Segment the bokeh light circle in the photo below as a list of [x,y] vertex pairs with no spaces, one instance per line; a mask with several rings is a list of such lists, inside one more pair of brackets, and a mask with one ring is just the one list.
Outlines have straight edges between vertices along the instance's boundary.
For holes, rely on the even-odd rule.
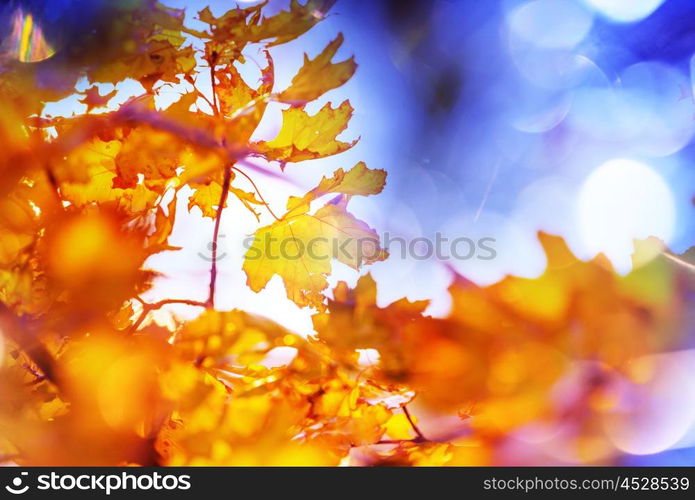
[[651,168],[639,162],[627,159],[614,159],[603,164],[590,174],[581,188],[577,203],[579,229],[583,243],[588,251],[592,253],[603,252],[613,263],[619,272],[628,272],[631,267],[631,257],[634,247],[634,240],[654,236],[668,243],[674,233],[676,218],[675,204],[671,190],[663,178]]
[[591,29],[593,20],[591,13],[575,2],[568,0],[535,0],[515,8],[508,16],[509,27],[512,35],[538,47],[551,48],[573,48],[582,41]]
[[647,455],[662,452],[677,445],[695,423],[695,395],[691,390],[694,375],[693,364],[695,360],[695,351],[688,350],[647,356],[634,360],[632,365],[636,367],[647,365],[652,375],[645,383],[635,386],[635,390],[629,404],[620,411],[605,417],[604,427],[613,444],[621,451],[636,455]]
[[651,15],[665,0],[584,0],[585,4],[593,9],[599,14],[613,21],[626,23],[639,21]]

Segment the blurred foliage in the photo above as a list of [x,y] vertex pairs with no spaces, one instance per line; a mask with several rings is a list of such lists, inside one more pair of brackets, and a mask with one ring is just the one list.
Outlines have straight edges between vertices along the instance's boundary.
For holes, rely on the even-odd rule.
[[[150,255],[177,249],[167,242],[176,220],[176,198],[183,185],[194,189],[188,204],[216,221],[215,237],[229,195],[238,197],[253,216],[268,208],[260,193],[242,191],[236,180],[260,173],[246,158],[261,157],[280,165],[339,154],[357,143],[338,140],[354,111],[348,101],[310,113],[305,106],[348,80],[357,68],[353,59],[332,63],[342,35],[313,57],[308,57],[288,88],[275,92],[273,63],[270,51],[258,85],[248,84],[239,72],[246,46],[273,47],[297,38],[325,18],[333,0],[291,1],[285,10],[265,16],[264,4],[232,9],[217,18],[206,8],[197,15],[209,28],[196,31],[185,26],[183,13],[150,0],[103,3],[94,29],[72,39],[49,60],[27,64],[5,53],[1,72],[0,157],[0,327],[5,339],[0,374],[0,455],[18,464],[261,465],[477,465],[494,463],[506,437],[529,422],[571,422],[575,433],[569,441],[588,462],[610,462],[618,453],[602,433],[600,420],[616,409],[612,382],[643,383],[649,368],[633,364],[640,356],[668,349],[677,338],[690,278],[673,260],[659,255],[624,278],[616,274],[604,258],[579,262],[559,238],[540,234],[549,265],[539,279],[508,278],[490,287],[479,287],[458,275],[451,286],[452,313],[444,319],[425,315],[427,303],[402,300],[381,308],[376,302],[376,283],[366,274],[353,289],[341,282],[327,295],[332,256],[355,269],[387,257],[381,248],[355,249],[356,260],[326,253],[324,258],[266,260],[267,247],[252,247],[244,265],[249,287],[259,292],[275,274],[283,280],[290,301],[313,308],[316,334],[303,337],[268,319],[237,310],[223,312],[215,308],[216,261],[211,266],[210,295],[198,301],[174,298],[146,304],[139,295],[150,288],[154,274],[143,265]],[[359,163],[349,170],[338,169],[303,197],[288,199],[286,213],[255,233],[260,240],[268,233],[305,241],[321,235],[337,241],[375,239],[376,233],[346,209],[352,196],[378,195],[386,181],[386,172]],[[93,84],[136,79],[145,92],[114,110],[103,110],[113,96],[92,85],[82,96],[88,112],[68,118],[43,116],[43,105],[73,93],[75,81],[84,76]],[[575,401],[563,407],[553,398],[554,386],[580,362],[589,360],[593,366]],[[270,101],[284,103],[282,126],[276,138],[263,143],[250,140]],[[205,310],[197,319],[165,328],[150,320],[153,313],[167,304],[183,304]],[[166,109],[157,109],[153,98],[164,85],[183,82],[191,89]],[[198,89],[198,76],[210,72],[212,90]],[[448,418],[452,425],[426,427],[427,419]],[[644,242],[635,257],[654,252],[655,242]],[[186,37],[201,39],[204,49],[195,51]],[[266,361],[280,352],[284,357],[280,364]],[[327,195],[332,200],[312,210]]]

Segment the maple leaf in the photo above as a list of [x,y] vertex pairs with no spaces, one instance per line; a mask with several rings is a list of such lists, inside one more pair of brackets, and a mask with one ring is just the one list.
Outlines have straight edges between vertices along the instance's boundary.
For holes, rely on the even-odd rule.
[[274,66],[270,53],[266,51],[267,66],[261,70],[261,83],[257,89],[252,88],[245,82],[236,68],[231,64],[221,71],[216,71],[217,83],[215,87],[219,103],[221,115],[230,118],[227,126],[226,140],[232,143],[236,142],[246,144],[256,129],[265,111],[274,83]]
[[271,225],[261,228],[255,233],[253,243],[246,254],[243,268],[247,276],[247,283],[253,291],[261,291],[273,275],[279,274],[283,279],[288,297],[298,305],[322,308],[324,299],[322,292],[327,286],[326,276],[331,272],[331,259],[335,258],[355,269],[385,258],[387,253],[380,248],[377,233],[345,210],[350,196],[340,196],[312,214],[308,213],[311,201],[327,193],[342,193],[346,195],[367,195],[380,192],[385,182],[385,172],[378,170],[370,170],[361,162],[347,173],[339,169],[333,178],[323,178],[317,187],[302,198],[291,198],[288,202],[288,213]]
[[344,206],[327,205],[313,214],[296,215],[287,220],[280,220],[256,231],[253,244],[245,256],[244,267],[249,287],[256,292],[262,290],[273,275],[278,274],[283,278],[288,297],[298,305],[321,308],[324,299],[322,292],[327,286],[326,276],[331,272],[331,261],[334,257],[356,269],[363,265],[385,258],[384,252],[378,247],[378,234],[364,223],[347,212]]
[[87,106],[87,113],[89,113],[92,109],[106,106],[111,99],[117,94],[117,90],[115,89],[103,95],[100,94],[99,89],[95,84],[84,91],[85,97],[79,101]]
[[88,170],[89,179],[88,183],[64,183],[61,187],[65,200],[79,207],[84,207],[97,203],[105,207],[111,205],[134,215],[149,211],[155,204],[159,195],[142,184],[138,184],[132,188],[113,188],[114,180],[117,174],[105,167],[94,166]]
[[347,128],[348,122],[352,115],[353,109],[347,100],[335,109],[328,103],[314,115],[309,115],[301,108],[290,108],[282,111],[283,120],[281,128],[276,138],[270,141],[260,141],[257,145],[258,150],[266,155],[269,159],[284,162],[299,162],[305,160],[330,156],[346,151],[356,144],[357,140],[348,143],[337,140],[336,137]]
[[[81,144],[56,163],[53,174],[60,187],[62,197],[72,205],[82,208],[95,204],[116,207],[134,216],[144,214],[154,207],[158,198],[158,193],[137,182],[139,171],[135,170],[140,163],[136,152],[132,150],[133,143],[122,156],[123,144],[120,140],[103,140],[96,138]],[[118,158],[125,175],[135,177],[127,182],[119,181],[116,162]],[[155,165],[159,165],[157,155],[149,156]],[[150,176],[157,178],[157,172],[153,166]],[[128,165],[127,161],[129,157],[137,165]],[[132,187],[113,187],[125,184]]]
[[[0,67],[0,149],[0,389],[0,454],[21,465],[371,465],[490,465],[509,434],[534,421],[569,430],[573,452],[589,461],[608,461],[619,453],[603,428],[624,423],[626,414],[612,405],[611,380],[632,389],[653,377],[649,354],[673,349],[693,303],[692,252],[678,257],[654,239],[636,243],[633,271],[620,277],[603,256],[584,262],[575,257],[561,238],[539,234],[548,262],[544,273],[533,279],[510,276],[484,287],[453,273],[450,315],[434,318],[425,314],[428,302],[402,299],[381,307],[377,302],[377,283],[367,274],[352,288],[340,281],[329,299],[325,294],[334,259],[356,270],[385,258],[376,231],[347,211],[351,197],[379,194],[385,186],[386,172],[359,164],[324,177],[304,195],[288,197],[285,215],[275,218],[250,172],[268,172],[245,159],[256,155],[283,164],[336,155],[356,144],[339,140],[353,112],[349,100],[310,115],[304,106],[348,81],[356,70],[354,58],[332,62],[344,39],[341,33],[312,60],[308,55],[287,89],[274,95],[274,65],[267,48],[294,40],[323,19],[334,0],[291,1],[288,9],[265,16],[266,2],[214,16],[207,8],[198,13],[208,32],[184,27],[184,12],[149,0],[104,5],[101,29],[76,33],[68,51],[39,65],[15,64]],[[257,230],[242,265],[250,289],[259,292],[277,274],[296,305],[312,307],[315,336],[292,332],[272,320],[239,310],[215,310],[216,261],[210,267],[207,298],[167,298],[151,303],[142,298],[156,275],[144,266],[153,254],[177,249],[169,244],[181,194],[191,191],[188,208],[199,207],[204,217],[216,218],[216,232],[230,194],[257,218],[267,208],[276,221]],[[96,85],[75,94],[75,83],[85,74],[91,83],[138,79],[146,91],[110,113],[89,113],[108,104],[116,91],[101,96]],[[248,143],[273,100],[288,104],[276,139]],[[44,105],[72,94],[81,96],[88,112],[68,118],[45,116]],[[164,110],[155,105],[156,83],[183,80],[189,89]],[[268,60],[256,85],[244,81],[247,48],[261,49]],[[203,308],[201,316],[186,322],[164,308],[169,305]],[[199,88],[201,71],[210,76],[208,93]],[[238,175],[253,186],[253,193],[243,190]],[[200,66],[194,50],[205,44]],[[557,389],[572,385],[558,400]]]
[[180,163],[179,159],[184,147],[180,142],[170,134],[144,126],[140,126],[130,130],[122,142],[120,149],[114,159],[117,175],[113,180],[113,187],[120,188],[134,188],[138,182],[138,176],[142,175],[145,180],[157,180],[168,179],[176,176],[176,170]]
[[[107,50],[99,64],[92,64],[86,73],[91,82],[114,83],[130,78],[138,80],[148,92],[152,92],[154,84],[159,80],[175,83],[179,82],[179,75],[191,74],[196,65],[194,53],[192,46],[183,47],[186,40],[181,31],[183,27],[183,10],[170,8],[149,0],[133,7],[122,9],[116,15],[110,26],[113,29],[100,33],[103,38],[115,37],[119,40],[106,45]],[[85,55],[90,59],[95,56],[88,52],[89,48],[86,44]]]
[[305,53],[304,63],[288,88],[278,95],[278,99],[296,105],[301,105],[316,99],[325,93],[344,84],[352,77],[357,67],[353,56],[339,63],[332,63],[331,60],[343,42],[343,36],[341,32],[315,59],[310,60]]
[[[207,183],[189,183],[195,189],[189,200],[188,207],[189,211],[194,207],[198,207],[201,211],[203,216],[212,218],[216,217],[220,208],[226,208],[227,204],[226,199],[222,207],[218,207],[222,196],[222,186],[223,182],[218,174]],[[238,199],[244,206],[248,210],[258,219],[260,215],[253,206],[265,205],[258,199],[255,193],[251,193],[238,188],[230,184],[228,191]],[[233,172],[230,175],[232,182],[236,177]]]
[[247,34],[249,41],[256,42],[271,39],[267,46],[273,46],[283,44],[293,40],[307,31],[324,18],[331,7],[335,4],[336,0],[308,0],[304,5],[297,0],[291,0],[289,11],[282,11],[272,17],[260,19],[258,23],[249,27]]
[[157,205],[155,211],[155,215],[151,230],[148,231],[145,247],[148,254],[152,254],[170,250],[178,250],[181,248],[173,246],[168,243],[168,239],[172,233],[176,216],[177,198],[175,192],[165,211],[161,205]]
[[206,59],[210,60],[214,59],[223,64],[236,60],[243,60],[242,51],[248,43],[267,41],[269,47],[286,43],[298,37],[303,34],[323,19],[336,0],[309,0],[303,5],[297,0],[291,0],[289,10],[280,12],[270,17],[263,17],[261,11],[268,2],[263,2],[257,5],[245,8],[238,7],[230,10],[219,17],[215,17],[207,7],[199,12],[199,20],[210,25],[211,34],[194,32],[197,36],[213,38],[206,45]]
[[[668,318],[673,318],[674,297],[671,264],[665,267],[662,261],[653,261],[647,269],[640,265],[624,278],[619,277],[605,257],[600,255],[588,262],[581,261],[575,257],[561,238],[539,232],[539,238],[547,257],[547,269],[539,278],[531,279],[510,276],[486,288],[478,287],[460,276],[451,289],[454,315],[457,321],[471,328],[497,332],[505,337],[538,338],[550,344],[563,345],[569,336],[578,339],[571,346],[573,356],[603,359],[613,366],[619,366],[640,354],[653,351],[658,343],[670,339]],[[659,283],[668,293],[657,300],[653,296],[641,297],[635,294],[646,275],[654,291]]]
[[199,408],[192,411],[180,411],[180,421],[170,426],[162,436],[158,448],[164,456],[166,465],[211,465],[264,466],[295,465],[299,466],[336,465],[337,461],[328,451],[318,446],[295,439],[308,409],[308,405],[293,401],[276,394],[233,398],[223,403],[218,399],[210,397],[202,402]]
[[238,310],[230,311],[207,311],[193,321],[186,324],[176,336],[175,345],[179,347],[180,353],[185,357],[195,361],[200,366],[206,367],[239,364],[247,365],[262,360],[269,350],[276,346],[283,346],[288,343],[297,344],[302,340],[272,320]]
[[215,218],[218,210],[226,207],[226,202],[222,207],[218,207],[222,191],[222,186],[217,182],[213,181],[205,185],[200,185],[196,187],[194,192],[189,199],[188,206],[189,211],[194,207],[198,207],[201,211],[203,216],[206,217]]
[[[303,203],[309,202],[327,194],[334,193],[338,193],[348,195],[373,195],[381,193],[386,183],[386,171],[379,169],[369,169],[364,162],[359,162],[352,168],[346,172],[341,168],[337,169],[330,178],[323,177],[318,186],[307,193],[302,199]],[[294,205],[295,201],[290,201],[288,205]]]
[[25,198],[26,194],[20,191],[28,191],[28,187],[24,186],[19,189],[15,189],[9,197],[4,197],[0,202],[0,231],[2,231],[2,238],[0,242],[0,267],[10,267],[20,253],[36,239],[36,232],[41,226],[41,221],[32,206],[31,199]]

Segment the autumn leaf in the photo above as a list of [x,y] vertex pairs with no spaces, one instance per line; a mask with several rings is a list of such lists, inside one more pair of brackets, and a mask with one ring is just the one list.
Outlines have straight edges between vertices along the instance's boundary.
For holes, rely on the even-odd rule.
[[[184,46],[186,39],[181,33],[182,27],[183,10],[172,9],[155,2],[153,6],[148,6],[133,13],[133,19],[138,19],[134,26],[118,17],[112,25],[120,27],[120,43],[114,43],[108,46],[108,52],[101,63],[92,65],[87,73],[91,82],[114,83],[130,78],[138,80],[148,92],[152,92],[154,84],[158,81],[180,83],[179,75],[185,75],[193,71],[196,65],[194,52],[192,46]],[[123,43],[129,29],[134,31],[129,43]],[[128,9],[118,14],[128,16]],[[101,36],[112,36],[108,32]],[[150,22],[149,28],[142,29]],[[114,51],[115,46],[118,50]]]
[[337,140],[336,137],[345,130],[354,110],[347,100],[336,108],[332,108],[329,102],[314,115],[309,115],[301,108],[290,108],[283,111],[283,119],[282,126],[276,138],[267,142],[261,142],[257,144],[258,150],[267,155],[268,159],[284,162],[299,162],[305,160],[330,156],[346,151],[356,144],[357,140],[348,143]]
[[[587,262],[576,259],[562,238],[540,233],[539,238],[547,256],[547,270],[535,280],[510,276],[486,288],[479,287],[459,276],[450,290],[453,301],[456,320],[471,328],[500,332],[506,337],[536,337],[550,344],[561,346],[578,331],[582,332],[576,343],[571,344],[574,356],[599,358],[617,367],[639,355],[657,348],[656,342],[670,338],[670,325],[667,318],[672,317],[676,301],[669,291],[667,297],[637,296],[638,284],[647,274],[653,291],[662,283],[665,290],[673,290],[671,265],[664,267],[663,259],[654,261],[647,267],[639,266],[624,278],[620,278],[605,257],[599,256]],[[623,285],[627,281],[632,284],[627,288]]]
[[236,187],[232,185],[229,189],[230,193],[234,195],[244,206],[247,210],[253,214],[258,222],[260,222],[260,214],[257,209],[261,206],[266,206],[265,202],[259,200],[256,194],[251,192],[245,191]]
[[144,126],[140,126],[130,131],[121,143],[121,147],[114,159],[117,175],[113,180],[113,188],[134,188],[138,182],[138,176],[142,175],[145,180],[159,180],[168,179],[176,176],[176,170],[180,163],[179,159],[184,146],[168,133],[157,130]]
[[170,245],[168,240],[173,230],[176,218],[177,194],[176,192],[166,207],[166,212],[162,205],[158,205],[155,209],[155,215],[154,220],[149,229],[147,234],[145,247],[148,254],[153,254],[165,251],[180,250],[181,248]]
[[267,18],[262,18],[259,23],[250,27],[248,35],[250,41],[259,41],[271,39],[267,46],[273,46],[283,44],[293,40],[307,31],[324,18],[331,7],[335,4],[336,0],[308,0],[302,5],[299,0],[291,0],[289,11],[282,11],[275,15]]
[[138,183],[134,188],[113,188],[116,174],[105,167],[97,166],[88,170],[89,179],[88,183],[66,183],[62,185],[62,190],[67,201],[79,207],[86,207],[92,204],[97,203],[122,209],[131,214],[142,214],[150,210],[155,204],[158,197],[157,193]]
[[215,17],[208,7],[199,12],[199,19],[211,27],[210,34],[195,32],[202,37],[208,36],[212,39],[206,47],[206,55],[209,60],[211,53],[216,53],[225,64],[231,60],[241,59],[241,52],[247,43],[266,41],[269,47],[286,43],[298,37],[303,34],[323,19],[330,8],[335,4],[335,0],[309,0],[302,5],[299,0],[291,0],[289,10],[283,10],[272,16],[266,17],[262,16],[261,12],[266,2],[251,7],[231,9],[219,17]]
[[176,338],[175,343],[179,348],[182,355],[205,367],[256,363],[263,359],[269,350],[276,346],[283,346],[289,343],[289,338],[294,338],[293,344],[300,343],[300,338],[271,320],[234,309],[233,311],[207,311],[199,317],[185,325]]
[[[400,466],[487,465],[497,463],[528,430],[549,429],[563,452],[583,463],[613,463],[623,454],[605,429],[623,425],[644,400],[640,392],[660,378],[654,359],[679,347],[693,304],[692,250],[678,256],[654,238],[636,242],[633,271],[620,276],[603,256],[584,261],[576,257],[562,238],[539,233],[548,266],[535,278],[509,276],[484,287],[452,271],[449,314],[429,316],[429,301],[404,298],[382,304],[376,279],[365,273],[353,287],[341,281],[328,293],[328,285],[336,260],[355,272],[387,257],[376,230],[347,210],[352,197],[378,195],[386,186],[386,171],[358,163],[323,176],[314,188],[286,199],[285,214],[278,218],[263,198],[264,176],[284,177],[257,161],[298,162],[337,155],[357,143],[340,141],[354,110],[349,101],[311,113],[315,101],[354,76],[355,59],[332,62],[344,39],[340,33],[313,59],[307,55],[289,87],[275,94],[275,68],[269,49],[296,39],[324,19],[335,0],[291,0],[283,10],[263,2],[215,16],[208,7],[198,12],[205,31],[185,26],[185,13],[152,0],[102,3],[98,29],[86,26],[44,63],[0,63],[0,308],[0,457],[16,465],[178,466],[183,465],[396,465]],[[294,332],[274,319],[238,309],[219,311],[220,283],[235,276],[221,271],[216,258],[200,273],[201,287],[178,287],[191,295],[171,296],[148,267],[154,255],[179,249],[169,241],[180,220],[179,203],[187,203],[191,214],[214,219],[211,241],[218,243],[220,223],[245,224],[271,215],[275,220],[256,229],[242,265],[248,287],[259,293],[277,275],[294,305],[313,308],[312,328]],[[278,136],[268,141],[250,142],[272,101],[284,106]],[[92,113],[120,97],[121,81],[136,79],[145,90],[114,110]],[[48,104],[70,96],[88,108],[69,117],[47,115]],[[114,83],[114,90],[102,96],[96,83]],[[251,65],[261,70],[258,82],[247,79]],[[250,55],[264,53],[267,62],[259,66]],[[159,105],[168,92],[175,96],[170,106]],[[75,86],[86,77],[89,87],[80,93]]]
[[349,196],[339,197],[318,210],[313,214],[308,213],[312,199],[330,193],[366,195],[380,192],[385,182],[385,171],[370,170],[361,162],[347,173],[339,169],[330,180],[324,177],[317,187],[302,198],[289,198],[286,215],[270,225],[260,229],[255,233],[254,241],[245,256],[244,267],[247,277],[247,284],[255,291],[261,291],[273,275],[278,274],[283,278],[288,298],[301,306],[323,307],[323,291],[327,286],[326,278],[331,270],[331,260],[335,258],[354,269],[384,259],[387,253],[380,248],[378,235],[370,227],[346,211]]
[[379,247],[378,233],[346,211],[345,205],[325,205],[313,215],[308,214],[296,215],[286,221],[282,219],[257,231],[252,245],[245,256],[244,267],[249,287],[257,292],[263,289],[273,275],[278,274],[283,278],[288,298],[300,306],[323,307],[323,291],[327,286],[326,278],[331,271],[331,259],[335,258],[358,270],[362,265],[385,259],[385,252]]
[[0,200],[0,230],[3,236],[0,242],[0,267],[11,267],[23,250],[35,240],[37,231],[42,225],[40,215],[32,208],[36,206],[28,195],[33,194],[27,186],[20,186],[13,191],[11,195]]
[[106,106],[111,99],[117,94],[117,90],[115,89],[103,95],[100,94],[99,89],[95,84],[84,91],[85,97],[79,101],[87,106],[87,113],[89,113],[92,109]]
[[[188,207],[189,211],[194,207],[198,207],[201,211],[204,217],[215,218],[218,212],[222,193],[222,187],[223,181],[218,177],[207,183],[190,183],[194,190],[193,194],[189,199]],[[265,204],[258,199],[255,193],[247,192],[230,184],[228,191],[240,201],[244,206],[248,210],[258,219],[260,215],[254,206],[260,206]],[[233,182],[236,177],[233,172],[230,175]],[[225,201],[222,208],[226,208],[227,202]]]
[[266,51],[267,66],[261,70],[261,82],[258,88],[253,88],[246,83],[234,65],[230,64],[225,69],[216,71],[217,83],[215,88],[219,102],[221,114],[228,118],[225,139],[231,143],[247,143],[257,127],[264,113],[274,85],[274,67],[270,53]]
[[[222,191],[222,186],[217,182],[213,181],[206,185],[199,185],[189,199],[188,206],[189,211],[194,207],[198,207],[201,211],[203,216],[206,217],[215,218],[219,207],[219,203]],[[226,207],[226,203],[223,207]]]
[[381,193],[386,183],[386,171],[379,169],[369,169],[364,162],[359,162],[352,168],[346,172],[341,168],[337,169],[330,178],[323,177],[318,186],[307,193],[302,199],[303,202],[308,202],[330,193],[338,193],[348,195],[373,195]]
[[288,88],[277,97],[281,100],[297,106],[316,99],[325,93],[344,84],[353,76],[357,66],[353,57],[338,63],[330,62],[343,42],[343,35],[339,34],[315,59],[310,60],[305,53],[304,63]]

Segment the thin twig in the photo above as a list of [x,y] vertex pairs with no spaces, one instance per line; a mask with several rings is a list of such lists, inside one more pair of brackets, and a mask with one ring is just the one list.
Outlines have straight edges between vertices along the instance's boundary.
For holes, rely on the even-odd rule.
[[373,445],[394,444],[413,443],[420,442],[413,439],[381,439],[383,440],[376,441]]
[[406,405],[402,405],[401,407],[406,417],[417,437],[414,441],[418,442],[423,441],[429,441],[423,434],[415,423]]
[[135,332],[143,322],[148,314],[153,311],[157,310],[166,305],[173,304],[182,304],[197,307],[207,307],[207,303],[199,301],[184,299],[167,299],[161,300],[155,303],[146,303],[141,298],[136,296],[135,299],[142,303],[143,309],[136,321],[131,326],[128,331],[131,334]]
[[195,84],[197,82],[193,81],[189,81],[193,87],[197,95],[203,99],[210,107],[214,114],[215,107],[214,105],[204,93],[199,90]]
[[217,97],[216,90],[215,73],[215,69],[217,58],[217,53],[213,51],[211,58],[208,62],[210,67],[210,74],[212,91],[213,107],[213,111],[216,116],[220,114]]
[[234,166],[231,168],[238,172],[248,180],[252,185],[261,202],[266,208],[269,212],[276,220],[280,220],[273,211],[270,206],[265,200],[262,195],[259,189],[253,179],[245,172],[237,167]]
[[223,210],[226,204],[228,196],[231,180],[231,167],[225,168],[222,190],[217,210],[213,234],[211,267],[210,274],[209,295],[206,303],[207,307],[214,308],[214,303],[217,273],[217,265],[218,243],[220,226]]

